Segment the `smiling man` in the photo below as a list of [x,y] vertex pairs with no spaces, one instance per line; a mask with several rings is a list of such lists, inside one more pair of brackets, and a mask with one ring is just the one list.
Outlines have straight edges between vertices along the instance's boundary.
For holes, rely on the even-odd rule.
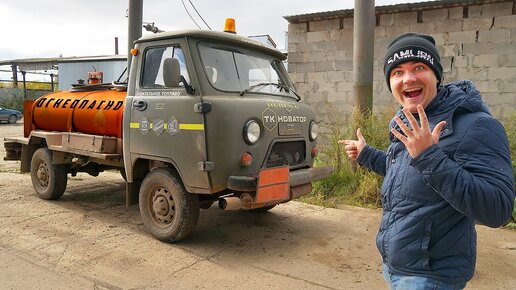
[[442,68],[434,40],[431,36],[413,33],[409,33],[396,37],[387,48],[384,69],[388,88],[401,106],[390,124],[391,144],[386,152],[373,148],[367,144],[359,129],[357,133],[358,140],[339,140],[344,145],[349,158],[385,177],[381,190],[383,214],[376,243],[382,257],[384,277],[391,289],[463,289],[474,274],[476,258],[476,223],[498,228],[510,218],[514,203],[514,176],[505,129],[489,112],[478,91],[470,81],[460,81],[448,84],[442,84]]

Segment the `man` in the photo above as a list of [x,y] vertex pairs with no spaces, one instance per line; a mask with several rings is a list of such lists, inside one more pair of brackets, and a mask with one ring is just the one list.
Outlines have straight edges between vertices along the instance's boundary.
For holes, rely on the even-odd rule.
[[390,125],[391,144],[386,153],[367,145],[359,129],[357,133],[358,140],[339,140],[344,145],[349,158],[385,177],[381,190],[383,213],[377,239],[377,246],[382,257],[384,277],[392,289],[463,289],[473,276],[476,259],[476,239],[475,222],[495,228],[503,225],[510,217],[514,204],[514,177],[506,134],[501,124],[491,116],[479,93],[470,81],[460,81],[443,85],[441,80],[443,71],[434,39],[430,36],[413,33],[408,33],[395,38],[388,47],[385,59],[384,70],[388,87],[401,106]]

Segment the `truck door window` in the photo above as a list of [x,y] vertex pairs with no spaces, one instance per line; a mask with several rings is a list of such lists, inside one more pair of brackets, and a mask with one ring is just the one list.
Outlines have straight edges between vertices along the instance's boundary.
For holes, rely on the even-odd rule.
[[148,48],[145,53],[143,73],[142,72],[141,85],[142,88],[166,88],[163,78],[163,65],[166,58],[174,58],[178,59],[181,73],[185,78],[188,83],[190,81],[186,66],[185,57],[181,48],[176,46],[171,46],[167,47]]

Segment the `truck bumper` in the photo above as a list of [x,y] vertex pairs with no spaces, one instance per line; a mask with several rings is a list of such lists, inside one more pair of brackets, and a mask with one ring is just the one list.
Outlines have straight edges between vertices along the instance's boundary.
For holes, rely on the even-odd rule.
[[[333,167],[328,166],[326,167],[314,167],[305,169],[301,169],[289,172],[289,187],[294,188],[303,185],[328,177],[333,171]],[[232,190],[244,192],[253,192],[257,190],[257,178],[253,177],[241,176],[230,176],[228,179],[228,188]]]

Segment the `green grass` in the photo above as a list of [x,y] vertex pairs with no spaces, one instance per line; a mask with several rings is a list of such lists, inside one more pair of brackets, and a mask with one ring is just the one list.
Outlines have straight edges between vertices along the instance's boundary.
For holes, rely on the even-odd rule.
[[512,230],[516,230],[516,223],[512,222],[511,222],[505,226],[507,228]]
[[515,200],[515,204],[513,209],[511,219],[512,217],[512,222],[515,223],[516,223],[516,197]]
[[[516,181],[516,111],[511,113],[505,114],[499,118],[506,130],[510,148],[511,158],[515,179]],[[516,198],[515,200],[515,205],[512,212],[512,223],[509,223],[506,227],[516,230]]]
[[380,189],[383,178],[372,172],[351,162],[346,156],[344,146],[336,144],[339,139],[357,139],[355,128],[360,128],[368,144],[377,148],[385,150],[389,146],[388,131],[388,124],[395,111],[395,108],[388,108],[379,113],[362,115],[357,111],[345,117],[330,113],[330,123],[321,139],[328,140],[316,161],[316,166],[327,165],[333,166],[335,170],[328,178],[314,183],[313,192],[302,198],[302,201],[328,207],[338,207],[342,204],[374,208],[380,207]]
[[0,166],[0,173],[20,173],[20,171],[19,167],[6,167]]

